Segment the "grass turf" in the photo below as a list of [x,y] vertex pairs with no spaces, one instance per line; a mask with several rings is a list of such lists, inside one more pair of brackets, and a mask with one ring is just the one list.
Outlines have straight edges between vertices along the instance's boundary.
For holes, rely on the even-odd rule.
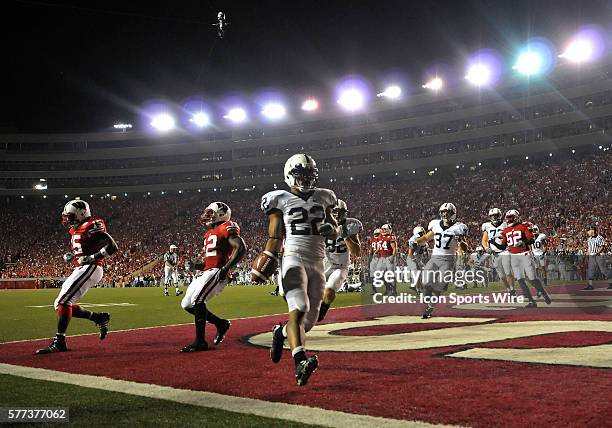
[[[313,426],[293,422],[183,404],[167,401],[58,383],[23,378],[7,375],[0,375],[0,407],[60,407],[69,408],[70,426],[134,426],[191,427],[214,426],[249,427],[306,427]],[[57,423],[41,423],[27,424],[19,423],[14,426],[57,426]]]

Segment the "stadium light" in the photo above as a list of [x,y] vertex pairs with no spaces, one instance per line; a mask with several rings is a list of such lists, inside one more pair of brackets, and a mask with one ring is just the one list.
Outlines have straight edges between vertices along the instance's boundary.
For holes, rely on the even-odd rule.
[[482,64],[478,63],[480,64],[475,64],[470,67],[465,78],[471,83],[477,86],[481,86],[486,85],[490,82],[491,76],[491,70],[486,64]]
[[429,89],[436,91],[442,89],[444,83],[442,79],[438,77],[435,77],[430,80],[424,84],[423,83],[422,88]]
[[127,129],[131,129],[132,128],[132,124],[126,123],[117,123],[112,126],[116,129],[119,129],[125,132]]
[[512,68],[516,70],[520,73],[529,76],[537,74],[541,72],[543,65],[543,60],[541,56],[536,52],[529,50],[520,54],[515,65]]
[[377,94],[377,97],[382,97],[394,100],[398,99],[401,96],[402,92],[402,88],[396,85],[391,85],[386,88],[383,92]]
[[246,121],[247,117],[246,111],[241,108],[237,107],[229,110],[228,113],[223,117],[235,123],[241,123],[245,121]]
[[208,126],[210,122],[209,118],[207,114],[203,112],[196,112],[198,113],[193,114],[189,121],[193,123],[196,127],[202,128]]
[[576,39],[571,41],[563,53],[559,55],[559,58],[564,58],[571,62],[576,63],[580,63],[588,61],[593,57],[594,49],[593,45],[591,41],[587,39]]
[[265,117],[269,119],[274,120],[282,119],[286,114],[286,109],[282,104],[273,102],[265,105],[262,111],[262,113]]
[[34,189],[37,190],[45,190],[48,188],[47,181],[47,180],[43,178],[42,177],[36,185],[35,183]]
[[318,110],[319,106],[319,104],[317,100],[313,98],[311,98],[304,101],[301,108],[305,111],[310,112]]
[[151,122],[151,126],[152,126],[159,131],[166,132],[172,130],[175,126],[175,121],[174,117],[169,114],[165,113],[161,113],[154,116]]
[[364,107],[365,103],[365,99],[363,94],[359,90],[355,89],[347,89],[342,91],[338,100],[337,101],[343,108],[349,111],[355,111],[360,109]]

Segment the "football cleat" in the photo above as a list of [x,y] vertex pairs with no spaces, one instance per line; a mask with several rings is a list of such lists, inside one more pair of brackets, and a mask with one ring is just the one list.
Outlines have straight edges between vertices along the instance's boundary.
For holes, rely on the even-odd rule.
[[516,291],[517,290],[513,289],[511,290],[510,290],[509,294],[511,295],[509,296],[516,297]]
[[270,351],[270,356],[273,363],[277,363],[281,360],[283,351],[284,343],[285,339],[282,333],[283,326],[280,324],[278,324],[273,327],[272,334],[273,332],[272,345]]
[[179,296],[180,295],[184,293],[182,292],[184,291],[180,290],[176,292],[175,296]]
[[546,304],[549,305],[550,305],[552,301],[548,294],[545,291],[542,295]]
[[227,332],[231,326],[231,322],[228,320],[224,320],[225,323],[223,327],[219,328],[218,326],[217,331],[217,333],[213,341],[214,345],[217,346],[221,344],[224,340]]
[[96,324],[100,330],[99,337],[100,340],[104,340],[108,333],[108,326],[111,318],[109,313],[103,312],[99,314],[100,316],[100,321]]
[[179,351],[183,353],[200,352],[205,351],[209,349],[206,341],[201,342],[197,341],[194,341],[194,342],[190,344],[183,347],[183,348]]
[[588,285],[582,290],[594,290],[594,287],[592,285]]
[[428,319],[432,317],[433,312],[434,308],[428,306],[423,313],[422,318],[423,319]]
[[54,339],[51,344],[46,347],[47,348],[38,349],[35,353],[35,355],[49,354],[52,353],[64,352],[68,351],[66,344],[64,340],[60,341],[56,339]]
[[525,307],[526,308],[535,308],[537,307],[537,303],[534,301],[532,301],[528,303]]
[[296,372],[295,376],[296,378],[296,382],[298,386],[303,386],[307,384],[310,376],[317,370],[318,366],[318,356],[314,355],[299,363],[296,367]]
[[164,294],[164,296],[169,296],[169,292],[165,291]]

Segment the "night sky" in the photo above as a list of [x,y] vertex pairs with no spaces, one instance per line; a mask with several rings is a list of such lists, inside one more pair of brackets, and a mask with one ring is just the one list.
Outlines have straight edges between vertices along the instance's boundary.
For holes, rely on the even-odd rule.
[[[369,78],[375,87],[382,85],[389,73],[401,73],[416,87],[421,84],[426,70],[436,64],[461,76],[465,57],[479,48],[494,48],[509,57],[529,36],[545,36],[560,48],[576,28],[584,24],[601,24],[612,35],[612,2],[603,0],[409,1],[346,1],[342,0],[314,1],[218,1],[47,1],[5,0],[2,4],[2,32],[3,60],[1,132],[41,132],[100,131],[119,121],[135,121],[137,108],[148,100],[163,98],[179,103],[186,97],[197,95],[213,100],[234,92],[249,97],[264,87],[273,87],[289,94],[300,94],[306,89],[320,89],[325,95],[339,78],[352,72]],[[225,39],[217,40],[214,24],[218,10],[224,10],[231,25]]]

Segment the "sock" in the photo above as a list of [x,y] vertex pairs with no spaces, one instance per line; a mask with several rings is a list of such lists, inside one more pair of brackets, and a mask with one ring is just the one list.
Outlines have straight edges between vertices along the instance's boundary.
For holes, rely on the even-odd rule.
[[319,322],[323,320],[325,318],[326,314],[330,307],[330,304],[325,304],[327,303],[322,302],[320,307],[318,319],[317,321]]
[[187,307],[189,308],[184,308],[187,312],[193,315],[195,315],[195,311],[194,307]]
[[531,302],[535,301],[534,300],[532,296],[531,292],[529,288],[526,284],[524,279],[519,279],[518,282],[523,292],[523,296],[524,296]]
[[209,311],[207,311],[206,320],[212,324],[218,327],[220,325],[225,321]]
[[60,304],[57,310],[58,313],[57,332],[59,334],[65,335],[68,325],[72,316],[72,309],[71,305],[64,305]]
[[547,283],[547,278],[546,275],[543,279],[544,285],[546,288],[548,284]]
[[306,356],[305,351],[303,346],[298,346],[292,350],[292,355],[296,366],[300,364],[303,361],[307,359]]
[[546,292],[543,287],[539,279],[533,279],[535,280],[531,281],[533,286],[535,287],[537,291],[541,293],[542,295],[546,295]]
[[100,314],[86,310],[77,305],[73,305],[72,310],[72,316],[78,318],[85,319],[89,319],[93,321],[95,323],[99,322],[100,316]]
[[205,342],[205,329],[206,325],[207,309],[205,303],[200,303],[195,305],[194,310],[195,328],[196,342]]
[[55,341],[60,342],[65,342],[65,334],[63,333],[56,333],[55,337]]
[[286,339],[288,337],[287,332],[287,330],[286,323],[282,328],[281,330],[283,338]]

